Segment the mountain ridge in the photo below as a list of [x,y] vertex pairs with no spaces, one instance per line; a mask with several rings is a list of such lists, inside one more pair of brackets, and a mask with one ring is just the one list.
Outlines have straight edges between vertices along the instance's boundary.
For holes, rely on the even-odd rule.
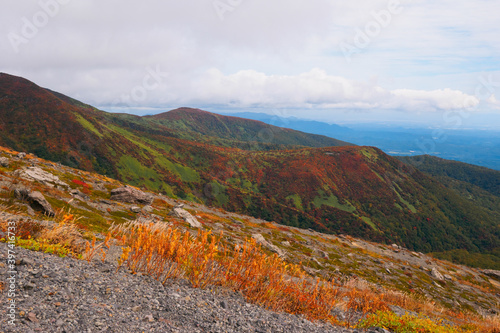
[[[25,80],[29,88],[12,95],[5,83],[0,82],[0,120],[12,122],[13,132],[2,132],[0,143],[69,165],[111,176],[126,182],[174,197],[206,204],[284,224],[333,233],[344,233],[381,242],[396,243],[417,251],[436,252],[462,248],[475,253],[491,252],[499,247],[500,232],[497,218],[489,212],[474,206],[421,172],[387,155],[377,148],[360,146],[306,147],[297,144],[303,135],[317,144],[322,144],[317,137],[284,129],[277,130],[283,141],[273,142],[251,140],[263,127],[242,133],[237,140],[227,138],[229,131],[221,132],[217,118],[214,126],[186,121],[192,114],[178,111],[157,117],[185,116],[181,123],[158,122],[154,117],[141,117],[132,115],[107,113],[67,97],[66,101]],[[202,135],[193,130],[184,130],[178,126],[190,128],[205,127],[213,136]],[[43,96],[33,105],[33,94]],[[31,112],[35,114],[42,113],[41,117],[30,117]],[[206,117],[208,113],[196,112]],[[249,124],[245,119],[237,120]]]

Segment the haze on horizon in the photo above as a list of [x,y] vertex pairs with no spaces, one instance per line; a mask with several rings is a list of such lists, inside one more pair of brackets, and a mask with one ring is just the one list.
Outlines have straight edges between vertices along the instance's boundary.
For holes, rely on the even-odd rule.
[[[151,0],[140,2],[111,0],[106,2],[66,0],[12,1],[0,14],[2,63],[0,71],[24,77],[38,84],[106,110],[141,114],[162,112],[182,106],[197,107],[214,112],[262,112],[283,116],[293,116],[335,123],[364,122],[393,122],[433,126],[496,129],[500,126],[500,36],[498,22],[500,2],[488,0],[470,2],[417,0],[359,0],[354,3],[330,0],[304,1],[223,0],[170,2]],[[451,119],[461,118],[460,125]]]

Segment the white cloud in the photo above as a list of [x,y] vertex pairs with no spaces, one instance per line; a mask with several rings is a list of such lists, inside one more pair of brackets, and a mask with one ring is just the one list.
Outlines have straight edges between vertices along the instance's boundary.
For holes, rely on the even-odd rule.
[[231,75],[225,75],[217,69],[211,69],[193,85],[192,96],[187,97],[197,99],[197,103],[204,104],[217,104],[244,107],[258,106],[263,107],[307,108],[311,107],[324,108],[342,108],[367,109],[371,108],[392,109],[399,109],[407,111],[424,111],[447,110],[470,108],[475,106],[480,102],[477,98],[457,90],[443,89],[429,91],[405,89],[388,90],[372,83],[350,80],[342,77],[329,75],[321,69],[315,69],[295,76],[281,75],[269,75],[251,70],[241,71]]
[[[486,0],[468,1],[399,0],[401,12],[391,16],[391,20],[349,64],[338,47],[342,41],[351,41],[357,31],[374,20],[373,13],[388,9],[389,3],[398,0],[359,0],[352,2],[333,0],[263,0],[223,1],[234,4],[221,21],[212,0],[195,0],[175,1],[145,0],[140,3],[130,0],[82,1],[42,0],[38,1],[11,1],[0,13],[0,52],[2,56],[1,71],[23,76],[39,84],[98,106],[115,104],[142,84],[148,68],[159,67],[170,75],[156,89],[148,90],[145,97],[128,103],[136,107],[169,107],[211,104],[238,106],[292,107],[370,110],[396,109],[415,114],[422,111],[449,110],[478,105],[473,96],[478,73],[499,71],[500,37],[498,23],[499,1]],[[68,2],[60,7],[28,42],[20,45],[17,54],[8,39],[9,33],[22,34],[24,18],[31,22],[35,14],[43,10],[39,3],[56,3]],[[495,102],[481,102],[478,106],[497,107]]]

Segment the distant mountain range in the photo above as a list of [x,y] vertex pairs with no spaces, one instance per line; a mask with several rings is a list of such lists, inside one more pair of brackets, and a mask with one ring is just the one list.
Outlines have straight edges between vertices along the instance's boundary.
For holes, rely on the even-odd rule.
[[377,124],[366,124],[362,123],[352,124],[348,127],[291,117],[284,117],[280,115],[270,115],[262,113],[253,113],[247,112],[231,114],[239,116],[262,121],[266,123],[306,132],[324,135],[361,145],[376,146],[392,156],[413,156],[426,154],[483,166],[500,171],[500,131],[484,130],[467,130],[465,124],[460,128],[453,130],[442,128],[437,123],[435,128],[423,128],[403,126],[392,126]]
[[435,179],[373,147],[355,146],[339,140],[278,127],[252,120],[217,115],[197,109],[183,108],[152,116],[141,117],[127,114],[111,114],[39,86],[25,79],[0,73],[0,144],[15,149],[34,153],[41,157],[85,170],[93,170],[129,183],[180,198],[245,213],[279,223],[333,233],[344,233],[373,240],[401,244],[413,250],[442,253],[459,249],[489,256],[484,266],[493,267],[499,257],[495,254],[499,247],[500,225],[496,212],[472,202],[456,191],[440,183]]

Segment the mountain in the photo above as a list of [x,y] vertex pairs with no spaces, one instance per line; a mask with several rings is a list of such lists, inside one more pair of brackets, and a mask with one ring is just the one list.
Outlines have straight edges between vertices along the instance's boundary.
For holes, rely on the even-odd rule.
[[[402,161],[416,168],[437,180],[446,187],[476,207],[477,211],[481,210],[494,217],[498,221],[500,221],[500,171],[490,169],[461,162],[448,160],[428,155],[420,155],[422,156],[401,157],[397,157]],[[474,266],[481,265],[482,261],[496,260],[493,256],[498,256],[498,252],[494,253],[490,253],[490,256],[477,256],[462,249],[456,249],[450,251],[435,253],[436,257]]]
[[[93,170],[136,186],[142,187],[174,197],[218,207],[289,225],[331,233],[348,234],[382,242],[395,243],[423,252],[438,252],[461,249],[480,254],[494,254],[499,247],[500,227],[497,216],[493,212],[481,209],[430,177],[375,148],[352,146],[317,146],[343,143],[318,136],[276,128],[254,121],[215,115],[200,110],[180,109],[154,116],[142,117],[124,114],[111,114],[38,86],[24,79],[2,74],[0,78],[0,123],[2,127],[1,144],[84,170]],[[259,133],[274,133],[270,140],[258,141]],[[497,261],[490,262],[484,267],[496,267]]]
[[448,184],[453,180],[455,180],[468,183],[490,193],[495,196],[500,197],[500,171],[457,161],[448,160],[433,156],[425,155],[420,156],[404,157],[399,157],[400,160],[411,165],[428,174],[441,179]]
[[263,113],[241,112],[243,113],[226,114],[229,116],[236,116],[261,121],[265,123],[297,130],[309,133],[313,133],[323,135],[330,137],[334,137],[337,135],[353,134],[355,131],[347,127],[334,124],[329,124],[324,122],[302,119],[294,117],[285,117],[278,115],[271,115]]
[[324,136],[306,133],[286,128],[279,127],[267,124],[263,122],[237,117],[220,115],[198,109],[188,108],[181,108],[171,111],[151,116],[144,117],[159,123],[171,129],[189,133],[189,136],[184,136],[185,139],[198,140],[208,137],[226,140],[229,146],[234,146],[234,141],[238,141],[279,145],[288,145],[314,147],[341,146],[352,145],[352,144]]
[[[397,332],[403,322],[409,332],[498,332],[500,272],[457,265],[397,246],[370,242],[344,235],[333,235],[269,222],[249,216],[137,189],[98,174],[75,169],[0,146],[0,253],[14,253],[17,263],[10,268],[17,271],[16,282],[23,291],[24,297],[16,297],[15,327],[8,324],[12,316],[0,319],[7,332],[28,332],[33,328],[53,333],[54,325],[69,332],[85,332],[97,328],[106,331],[168,331],[193,332],[198,330],[240,332],[243,326],[253,330],[284,332],[345,332],[341,327],[332,327],[329,323],[349,327],[349,332],[367,332],[366,325],[357,323],[362,318],[371,317],[371,326],[384,328]],[[15,251],[10,237],[13,223],[16,229]],[[53,321],[62,313],[68,314],[69,320]],[[43,215],[42,210],[55,212],[54,216]],[[443,330],[444,323],[458,326]],[[6,289],[9,285],[0,280],[0,287]],[[99,303],[103,311],[92,309]]]
[[376,146],[392,156],[410,156],[426,154],[436,155],[443,158],[479,165],[500,171],[500,132],[496,130],[448,129],[442,124],[443,128],[432,128],[392,124],[362,123],[352,123],[347,127],[327,123],[277,115],[244,112],[244,113],[229,114],[257,120],[270,124],[286,127],[301,131],[333,137],[359,145]]

